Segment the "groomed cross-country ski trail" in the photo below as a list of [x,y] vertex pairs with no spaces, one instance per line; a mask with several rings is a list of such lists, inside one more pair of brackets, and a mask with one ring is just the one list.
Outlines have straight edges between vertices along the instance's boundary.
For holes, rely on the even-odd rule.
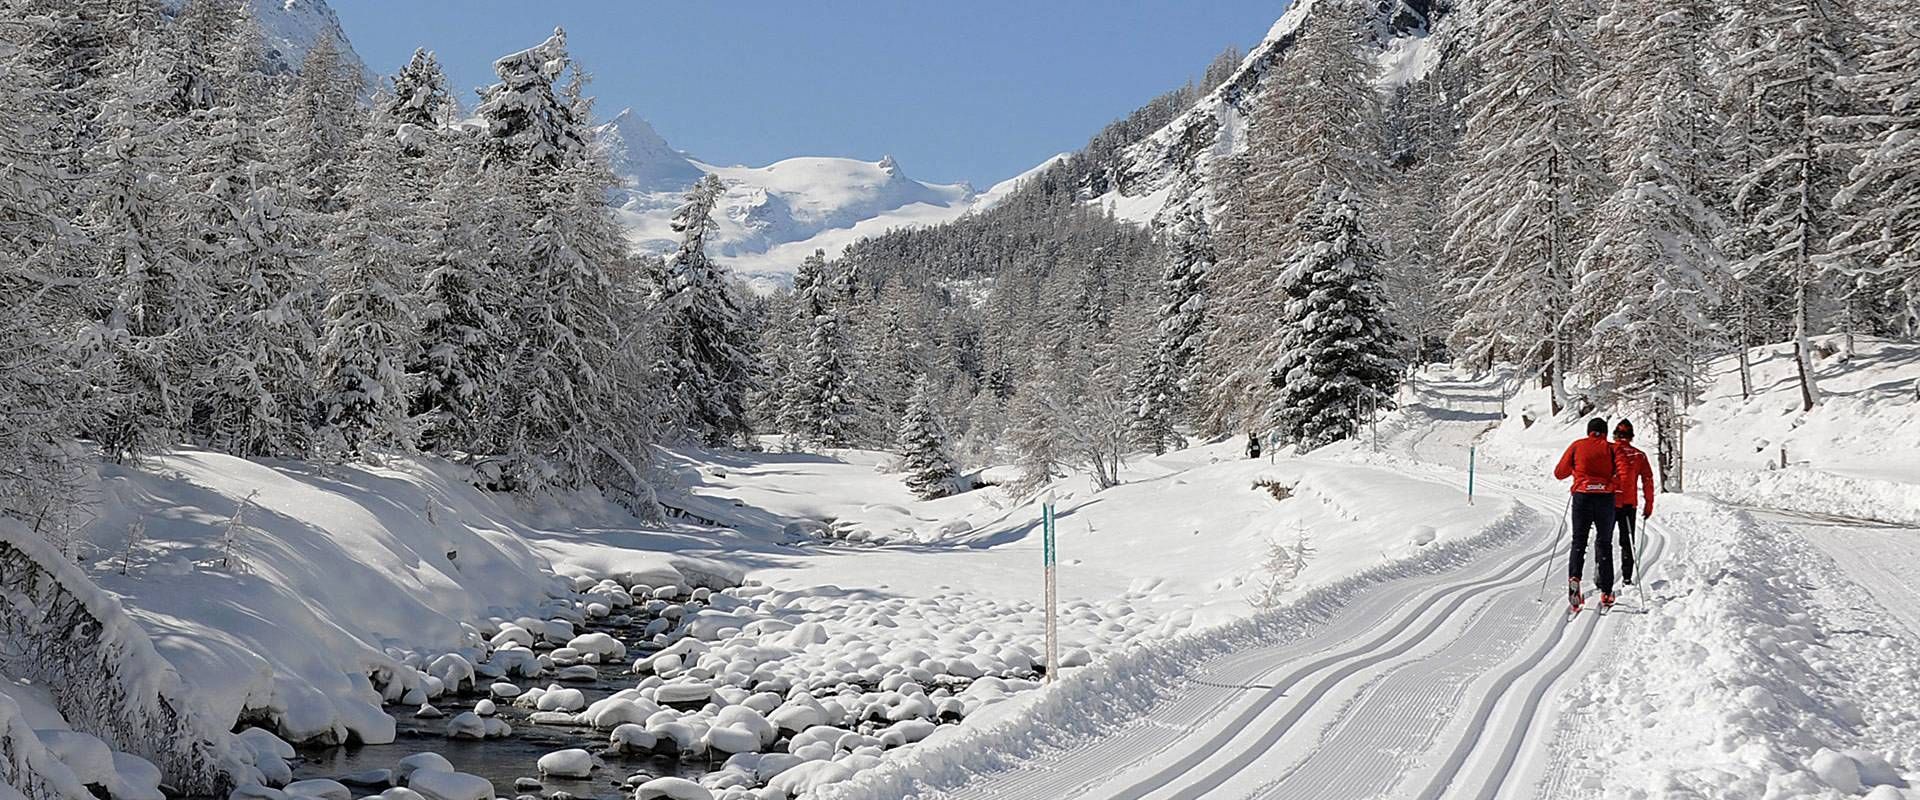
[[[962,784],[923,791],[922,796],[952,798],[1094,798],[1120,800],[1187,798],[1481,798],[1534,796],[1534,785],[1554,783],[1549,751],[1558,688],[1581,677],[1619,630],[1639,623],[1632,592],[1613,613],[1600,614],[1591,595],[1588,610],[1569,620],[1564,606],[1566,531],[1557,524],[1566,508],[1565,491],[1538,476],[1481,473],[1474,477],[1481,502],[1515,501],[1507,535],[1491,535],[1456,562],[1423,574],[1383,577],[1334,602],[1275,610],[1303,620],[1285,633],[1185,665],[1166,680],[1157,700],[1129,720],[1100,730],[1063,731],[1029,758],[1014,754]],[[1408,474],[1457,487],[1465,503],[1466,470],[1421,460],[1425,455],[1459,453],[1498,416],[1500,383],[1461,381],[1424,385],[1418,404],[1381,435],[1380,453],[1354,457],[1400,461]],[[1644,557],[1649,577],[1656,579],[1672,534],[1657,523],[1649,527]]]

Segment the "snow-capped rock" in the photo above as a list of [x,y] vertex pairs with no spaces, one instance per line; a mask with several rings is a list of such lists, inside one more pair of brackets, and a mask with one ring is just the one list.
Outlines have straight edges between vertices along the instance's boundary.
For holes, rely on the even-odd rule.
[[547,753],[538,760],[537,768],[541,774],[569,778],[588,778],[596,767],[593,756],[586,749],[572,748]]
[[492,784],[483,777],[465,773],[435,769],[419,769],[410,776],[407,788],[428,800],[488,800],[494,796]]
[[713,800],[713,794],[709,790],[697,783],[677,777],[661,777],[649,781],[636,788],[634,796],[635,800]]

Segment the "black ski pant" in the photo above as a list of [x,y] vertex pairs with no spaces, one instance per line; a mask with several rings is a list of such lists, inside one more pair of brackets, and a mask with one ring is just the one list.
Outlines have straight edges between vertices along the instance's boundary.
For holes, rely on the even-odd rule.
[[1598,573],[1598,585],[1602,593],[1612,593],[1615,579],[1613,553],[1611,541],[1616,507],[1612,493],[1576,493],[1572,495],[1571,512],[1571,549],[1569,567],[1569,578],[1581,579],[1586,556],[1590,529],[1594,545],[1593,549]]
[[1637,521],[1637,505],[1616,506],[1615,514],[1620,554],[1619,562],[1620,566],[1619,574],[1627,584],[1633,584],[1635,573],[1634,540]]

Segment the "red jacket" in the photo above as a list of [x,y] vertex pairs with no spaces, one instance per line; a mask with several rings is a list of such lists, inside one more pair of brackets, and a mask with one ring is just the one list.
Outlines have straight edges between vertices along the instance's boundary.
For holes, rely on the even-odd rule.
[[1556,479],[1574,478],[1571,490],[1573,494],[1614,494],[1615,461],[1612,447],[1603,434],[1590,434],[1567,447],[1554,472]]
[[1614,446],[1615,464],[1615,494],[1617,507],[1637,506],[1639,494],[1644,493],[1646,498],[1645,513],[1651,515],[1654,493],[1650,464],[1645,453],[1626,442],[1616,442]]

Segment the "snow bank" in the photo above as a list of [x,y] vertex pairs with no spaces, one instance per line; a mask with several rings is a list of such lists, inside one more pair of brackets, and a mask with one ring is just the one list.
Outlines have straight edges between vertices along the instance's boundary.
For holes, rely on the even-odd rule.
[[[1815,353],[1831,353],[1815,360],[1814,376],[1824,398],[1812,411],[1803,411],[1790,344],[1756,347],[1750,352],[1753,392],[1743,396],[1737,358],[1730,354],[1711,361],[1700,402],[1687,409],[1686,489],[1741,505],[1920,524],[1920,432],[1920,345],[1859,337],[1852,355],[1843,354],[1839,335],[1815,338]],[[1528,475],[1547,474],[1567,443],[1582,433],[1585,417],[1569,413],[1553,420],[1545,390],[1529,387],[1493,413],[1508,414],[1480,443],[1481,463]],[[1638,445],[1652,456],[1657,447],[1652,421],[1637,410],[1603,409],[1595,413],[1612,421],[1628,415],[1638,427]]]
[[[1741,800],[1782,797],[1856,796],[1876,785],[1903,786],[1900,774],[1920,764],[1920,683],[1920,653],[1911,641],[1857,642],[1859,632],[1824,629],[1820,616],[1809,613],[1808,579],[1837,569],[1789,533],[1756,523],[1744,513],[1690,498],[1671,498],[1660,528],[1677,537],[1678,547],[1651,576],[1654,596],[1643,623],[1625,628],[1612,661],[1569,690],[1570,725],[1607,732],[1608,747],[1582,750],[1580,757],[1602,760],[1591,769],[1601,785],[1580,787],[1583,794],[1608,797],[1711,797]],[[1905,747],[1886,741],[1861,741],[1864,731],[1893,731]]]
[[1831,354],[1815,360],[1814,377],[1824,396],[1812,411],[1803,411],[1790,345],[1775,345],[1751,350],[1754,394],[1742,398],[1737,362],[1732,356],[1716,360],[1709,368],[1710,383],[1701,404],[1689,411],[1695,425],[1686,445],[1689,462],[1688,489],[1744,505],[1920,524],[1920,423],[1920,345],[1858,336],[1852,354],[1846,354],[1841,336],[1815,338],[1815,351]]
[[92,796],[73,771],[48,750],[27,721],[18,704],[6,694],[0,695],[0,745],[0,784],[16,790],[30,800],[89,800]]
[[99,738],[117,751],[137,755],[159,766],[171,784],[191,793],[212,794],[253,778],[248,764],[242,761],[223,720],[206,716],[187,703],[180,676],[117,599],[97,587],[50,543],[13,521],[0,518],[0,589],[8,606],[0,617],[0,672],[11,678],[34,680],[45,687],[55,708],[75,729]]
[[1920,526],[1920,484],[1841,474],[1804,467],[1791,466],[1784,470],[1745,470],[1697,469],[1689,477],[1689,491],[1740,505],[1908,524]]
[[[464,469],[440,460],[395,458],[383,467],[254,461],[187,449],[152,459],[140,468],[104,466],[96,521],[88,528],[93,580],[121,597],[130,615],[151,634],[154,648],[180,672],[186,704],[224,730],[240,718],[269,726],[291,742],[391,742],[395,729],[382,704],[404,700],[416,708],[440,687],[474,680],[470,664],[482,658],[486,645],[470,624],[491,617],[516,618],[573,593],[571,575],[589,571],[575,563],[556,564],[551,551],[577,547],[576,530],[637,522],[594,495],[569,496],[532,508],[470,487]],[[590,564],[596,570],[685,580],[668,548],[603,548]]]

